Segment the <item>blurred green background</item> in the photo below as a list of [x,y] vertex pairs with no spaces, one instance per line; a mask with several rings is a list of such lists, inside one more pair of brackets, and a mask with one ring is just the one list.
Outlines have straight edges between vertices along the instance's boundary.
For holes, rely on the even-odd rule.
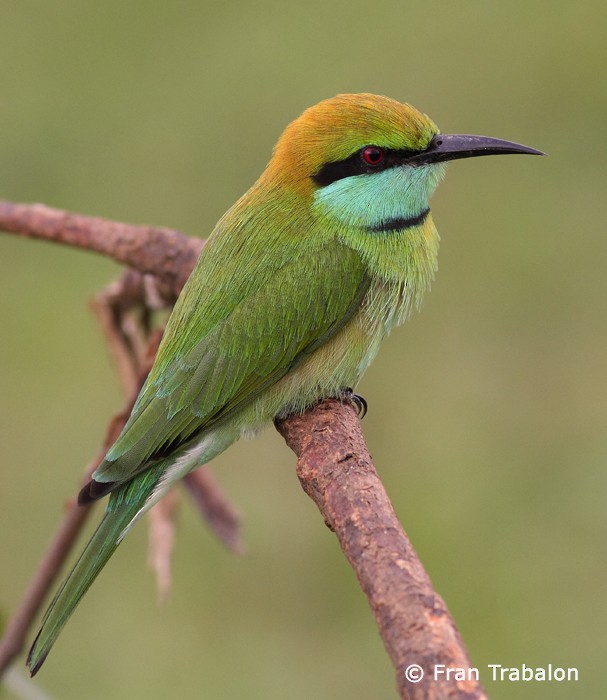
[[[32,202],[135,223],[167,225],[204,238],[225,209],[256,179],[280,131],[307,106],[339,92],[372,91],[413,103],[448,132],[479,133],[514,140],[548,151],[550,159],[512,157],[455,162],[432,204],[442,238],[439,275],[421,313],[391,336],[359,388],[371,407],[363,425],[373,457],[397,510],[438,591],[448,603],[492,699],[604,697],[606,633],[607,429],[607,240],[604,219],[607,11],[604,2],[453,2],[423,1],[193,2],[28,0],[0,5],[0,199]],[[239,443],[214,463],[216,474],[245,516],[246,557],[231,557],[213,540],[184,500],[174,561],[174,586],[170,603],[158,608],[153,577],[146,569],[146,527],[138,526],[113,559],[66,629],[35,683],[53,698],[188,698],[341,699],[395,697],[394,676],[363,596],[334,539],[294,477],[294,456],[271,428],[253,443]],[[91,254],[0,234],[0,453],[2,525],[0,529],[0,614],[5,620],[17,603],[88,460],[97,452],[108,417],[123,401],[87,300],[119,273],[119,266]],[[491,683],[487,663],[576,666],[579,683]],[[19,697],[5,688],[1,698]]]

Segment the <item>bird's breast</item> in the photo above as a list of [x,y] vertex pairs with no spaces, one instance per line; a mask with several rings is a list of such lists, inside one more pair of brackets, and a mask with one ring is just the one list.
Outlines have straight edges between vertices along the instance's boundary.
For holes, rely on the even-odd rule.
[[250,430],[278,415],[302,411],[323,398],[337,395],[346,388],[354,388],[378,352],[382,340],[393,327],[405,319],[411,308],[406,287],[401,284],[387,284],[379,281],[372,283],[360,307],[351,319],[335,335],[255,400],[242,416],[246,431]]

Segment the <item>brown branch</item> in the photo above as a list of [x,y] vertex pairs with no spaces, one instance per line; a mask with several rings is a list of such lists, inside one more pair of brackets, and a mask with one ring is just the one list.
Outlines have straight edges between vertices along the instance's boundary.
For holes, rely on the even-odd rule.
[[168,293],[176,298],[195,264],[203,244],[203,240],[187,237],[178,231],[169,228],[132,225],[63,211],[40,204],[17,204],[0,200],[0,229],[26,237],[33,237],[77,247],[104,254],[145,274],[155,275],[164,284],[163,293]]
[[184,484],[193,502],[217,538],[231,551],[237,554],[242,554],[245,549],[240,535],[240,515],[232,503],[228,500],[208,467],[204,466],[191,472],[184,477]]
[[126,319],[133,319],[128,312],[143,306],[143,279],[142,274],[128,268],[119,280],[112,283],[90,300],[89,305],[96,317],[102,331],[125,395],[130,396],[135,393],[141,372],[141,361],[144,356],[143,348],[145,339],[137,324]]
[[[433,587],[399,522],[371,461],[355,412],[350,406],[329,399],[303,415],[291,416],[277,423],[277,428],[298,456],[297,472],[303,487],[315,502],[328,525],[335,533],[369,601],[384,643],[397,671],[397,684],[401,697],[411,700],[453,698],[480,700],[486,697],[479,683],[472,681],[431,681],[434,664],[443,663],[448,667],[471,668],[461,639],[444,603]],[[167,299],[177,295],[194,264],[203,243],[170,229],[130,225],[58,211],[41,205],[21,205],[0,201],[0,229],[25,236],[41,238],[103,253],[134,268],[145,276],[153,274],[159,282],[152,294]],[[24,634],[12,633],[10,648],[14,656],[16,647],[21,648],[24,635],[33,615],[31,602],[25,615],[27,599],[8,628]],[[187,477],[186,486],[203,511],[212,511],[218,504],[213,488],[202,495],[209,501],[200,506],[201,475]],[[405,670],[411,664],[418,664],[426,675],[421,683],[407,681]],[[128,374],[129,348],[118,351],[124,372]],[[109,332],[112,343],[120,341],[121,332],[113,327]],[[46,591],[49,586],[34,583],[30,590]],[[122,292],[118,291],[113,301],[120,310]],[[112,322],[105,316],[106,334]],[[219,511],[233,513],[230,509],[220,506]],[[53,577],[57,568],[49,566]]]
[[178,492],[172,488],[150,511],[148,520],[150,533],[149,537],[148,564],[154,570],[156,577],[159,602],[164,603],[168,600],[171,588],[171,562],[175,541],[175,521],[179,506]]
[[[447,667],[470,668],[471,664],[459,634],[443,600],[435,591],[429,578],[395,514],[386,492],[374,467],[362,434],[357,413],[351,405],[330,398],[302,415],[277,422],[277,428],[298,457],[297,473],[303,488],[316,504],[330,529],[335,533],[345,555],[352,566],[372,609],[380,633],[397,673],[397,684],[401,697],[410,700],[424,700],[460,698],[479,700],[486,697],[479,683],[472,681],[432,681],[435,664],[443,664]],[[406,679],[406,668],[415,663],[423,670],[425,681],[416,683]]]

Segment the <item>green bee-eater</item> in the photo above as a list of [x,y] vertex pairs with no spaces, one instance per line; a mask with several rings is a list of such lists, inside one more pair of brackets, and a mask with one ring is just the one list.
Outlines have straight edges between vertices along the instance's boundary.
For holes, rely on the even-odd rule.
[[285,129],[262,176],[219,220],[179,298],[168,323],[156,359],[124,429],[78,498],[84,504],[110,494],[103,520],[51,604],[27,659],[31,673],[37,672],[73,610],[134,522],[160,498],[176,480],[215,457],[242,435],[256,430],[277,416],[303,410],[323,398],[343,395],[344,389],[354,387],[377,352],[383,337],[406,319],[431,284],[437,265],[438,236],[427,204],[449,160],[493,154],[541,154],[534,149],[498,139],[465,135],[442,135],[430,119],[407,104],[371,94],[339,95],[308,109]]

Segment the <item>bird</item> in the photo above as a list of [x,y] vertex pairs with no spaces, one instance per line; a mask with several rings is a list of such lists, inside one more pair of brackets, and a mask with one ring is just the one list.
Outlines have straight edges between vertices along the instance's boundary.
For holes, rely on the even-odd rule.
[[483,136],[441,133],[433,121],[412,106],[384,96],[366,93],[336,95],[309,108],[287,126],[273,149],[268,165],[255,183],[217,222],[171,313],[153,365],[121,433],[78,496],[82,506],[109,495],[104,517],[48,608],[26,661],[33,676],[40,668],[72,612],[131,527],[184,475],[214,458],[242,436],[256,432],[274,419],[305,410],[325,397],[348,397],[377,353],[382,339],[418,308],[436,273],[439,240],[428,202],[451,160],[489,155],[512,154],[544,155],[541,151],[509,141]]

